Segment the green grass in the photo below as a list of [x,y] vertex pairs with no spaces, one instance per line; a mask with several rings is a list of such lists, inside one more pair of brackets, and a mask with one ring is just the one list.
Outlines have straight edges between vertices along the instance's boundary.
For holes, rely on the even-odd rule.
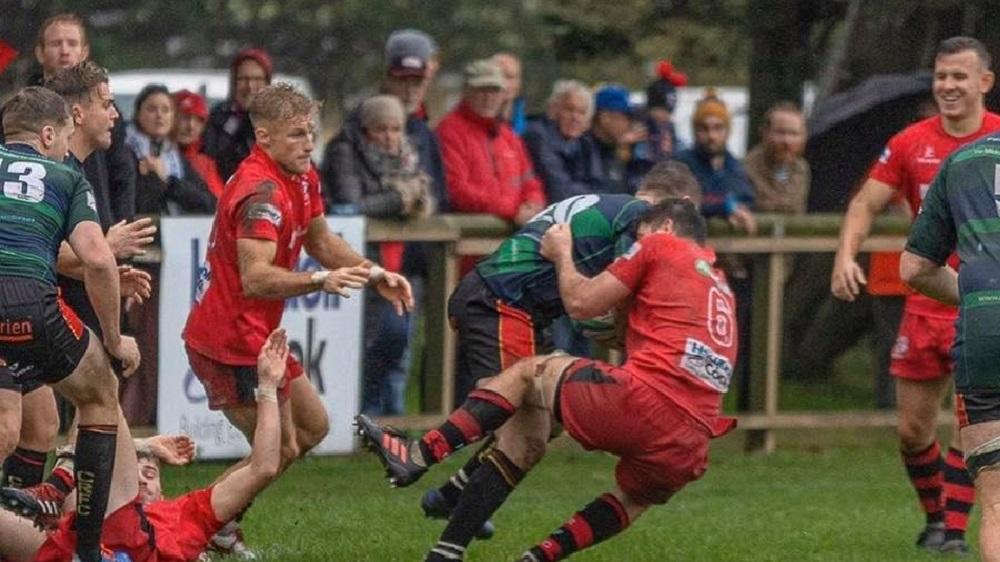
[[[714,443],[711,467],[704,478],[685,489],[668,504],[651,510],[620,536],[572,559],[584,561],[898,561],[941,560],[940,556],[919,553],[912,543],[923,522],[914,494],[907,483],[891,431],[839,432],[782,433],[779,452],[769,456],[744,455],[739,433]],[[423,519],[418,504],[421,493],[464,462],[465,454],[442,465],[411,488],[390,491],[375,458],[365,455],[337,458],[309,458],[297,465],[257,500],[244,523],[250,544],[266,552],[265,561],[419,561],[436,540],[444,523]],[[524,482],[494,518],[499,531],[493,540],[472,543],[468,559],[472,561],[510,561],[541,539],[599,493],[612,487],[613,457],[582,451],[565,438],[555,443],[548,457]],[[225,465],[206,463],[187,468],[167,470],[164,477],[169,492],[176,493],[208,483]]]

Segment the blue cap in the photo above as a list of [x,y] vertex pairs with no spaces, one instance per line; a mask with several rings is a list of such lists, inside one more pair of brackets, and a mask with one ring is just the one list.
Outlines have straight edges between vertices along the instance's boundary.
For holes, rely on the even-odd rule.
[[595,96],[595,107],[596,111],[610,111],[622,113],[628,115],[632,115],[632,108],[629,102],[629,91],[624,87],[620,85],[608,85],[598,90]]

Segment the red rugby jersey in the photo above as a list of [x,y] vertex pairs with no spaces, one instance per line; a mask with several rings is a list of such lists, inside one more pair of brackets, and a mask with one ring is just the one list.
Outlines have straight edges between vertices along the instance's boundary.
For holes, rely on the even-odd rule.
[[307,174],[289,176],[256,144],[227,184],[219,202],[196,298],[183,333],[184,341],[198,352],[222,363],[233,365],[255,365],[257,355],[270,332],[279,326],[285,301],[248,298],[243,292],[237,261],[237,239],[244,238],[276,241],[277,249],[274,265],[290,270],[295,268],[310,221],[324,214],[318,174],[313,167]]
[[[914,217],[918,214],[922,202],[942,162],[957,148],[982,136],[1000,130],[1000,115],[986,111],[981,127],[976,132],[964,137],[953,137],[944,130],[940,116],[934,116],[910,125],[891,138],[871,172],[869,177],[886,184],[901,192],[907,201]],[[940,302],[919,293],[908,294],[905,306],[906,311],[923,316],[946,319],[956,319],[957,308]],[[954,255],[950,261],[953,266],[958,266]]]
[[735,300],[722,272],[713,268],[715,257],[714,251],[668,233],[656,233],[644,237],[628,252],[609,266],[608,271],[629,288],[633,296],[626,335],[627,361],[624,368],[663,394],[712,431],[720,412],[722,395],[728,390],[737,349]]

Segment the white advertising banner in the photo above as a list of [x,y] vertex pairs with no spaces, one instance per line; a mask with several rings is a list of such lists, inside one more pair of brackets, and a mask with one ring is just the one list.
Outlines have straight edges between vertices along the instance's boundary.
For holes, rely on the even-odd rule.
[[[188,434],[198,442],[200,459],[240,458],[251,450],[244,436],[227,422],[221,412],[209,411],[203,387],[190,370],[181,335],[195,294],[199,270],[204,261],[212,222],[212,217],[164,218],[159,223],[163,253],[160,283],[158,410],[157,424],[159,432]],[[299,359],[327,408],[331,424],[330,434],[313,452],[318,453],[348,453],[355,445],[351,422],[360,407],[360,365],[362,342],[362,310],[364,298],[360,293],[349,300],[321,292],[287,299],[282,324],[289,334],[292,353]],[[365,225],[364,217],[332,217],[327,219],[332,231],[339,234],[356,250],[363,252]],[[300,270],[320,269],[319,264],[303,252],[298,265]],[[218,326],[219,330],[234,329],[227,326]]]

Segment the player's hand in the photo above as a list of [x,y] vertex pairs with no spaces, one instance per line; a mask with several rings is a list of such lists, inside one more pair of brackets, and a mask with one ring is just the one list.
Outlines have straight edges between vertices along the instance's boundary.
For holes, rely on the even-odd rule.
[[145,247],[153,242],[157,227],[153,225],[151,218],[145,217],[129,223],[123,220],[116,224],[111,226],[106,235],[106,239],[117,260],[126,259],[145,254]]
[[160,461],[169,465],[179,466],[188,464],[194,460],[196,453],[196,444],[191,438],[185,435],[156,435],[145,440],[145,444]]
[[861,286],[867,283],[865,275],[862,269],[855,259],[838,252],[835,258],[834,266],[831,281],[831,292],[835,297],[852,303],[861,290]]
[[752,212],[745,206],[741,205],[735,209],[728,219],[729,223],[734,227],[743,231],[751,236],[755,235],[757,231],[757,226],[756,219]]
[[412,289],[407,279],[403,276],[397,273],[389,272],[385,272],[382,278],[375,286],[380,295],[393,304],[397,314],[401,316],[406,312],[413,310],[414,304]]
[[517,213],[514,218],[514,222],[517,226],[521,226],[525,224],[541,211],[544,207],[542,204],[531,201],[524,201],[519,207]]
[[258,387],[279,388],[285,376],[289,351],[287,334],[284,329],[279,328],[271,332],[259,353],[257,363]]
[[142,175],[147,175],[152,173],[159,177],[162,182],[167,182],[168,178],[166,161],[163,157],[153,156],[148,156],[139,161],[139,173]]
[[369,269],[360,265],[356,266],[344,267],[332,270],[325,280],[322,289],[324,292],[337,294],[345,298],[350,298],[351,295],[348,289],[363,289],[367,283],[369,278]]
[[150,297],[152,292],[151,275],[146,271],[128,266],[118,266],[121,298],[127,299],[137,304],[141,304]]
[[138,367],[140,363],[140,353],[135,339],[129,336],[122,335],[118,340],[116,345],[110,345],[105,341],[105,346],[108,352],[114,357],[121,361],[124,370],[122,374],[124,378],[130,377]]
[[572,235],[570,226],[567,224],[555,224],[547,230],[541,240],[540,251],[541,255],[550,261],[555,262],[564,254],[572,251]]

